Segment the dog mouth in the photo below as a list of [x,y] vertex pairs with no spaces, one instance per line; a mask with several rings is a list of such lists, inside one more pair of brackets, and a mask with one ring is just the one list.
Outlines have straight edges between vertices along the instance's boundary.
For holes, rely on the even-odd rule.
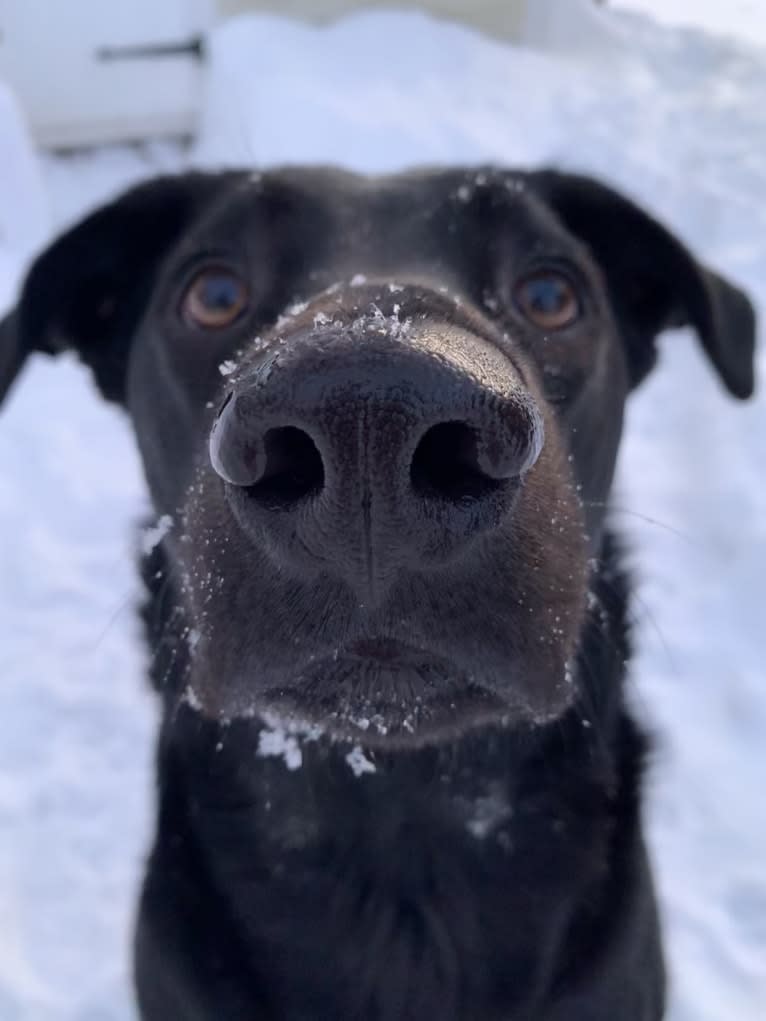
[[339,657],[392,667],[401,666],[411,666],[416,667],[440,662],[441,658],[425,650],[395,639],[381,637],[361,639],[350,644],[338,652]]
[[514,709],[506,696],[502,697],[454,663],[436,653],[391,638],[373,637],[359,640],[338,648],[330,654],[314,657],[289,686],[273,687],[263,694],[263,706],[283,717],[308,723],[335,737],[354,739],[366,744],[410,744],[436,740],[463,732],[469,726],[491,722],[504,722]]

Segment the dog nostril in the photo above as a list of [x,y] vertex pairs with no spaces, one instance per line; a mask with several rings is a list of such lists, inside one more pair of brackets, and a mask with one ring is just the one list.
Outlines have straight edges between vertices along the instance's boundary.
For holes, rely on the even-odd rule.
[[463,422],[445,422],[432,427],[424,434],[415,451],[411,467],[411,478],[413,489],[421,496],[456,501],[468,499],[479,499],[499,489],[505,480],[490,477],[480,467],[477,454],[477,437],[474,429]]
[[270,509],[287,509],[309,496],[318,493],[324,485],[324,467],[320,453],[311,437],[300,428],[290,426],[271,429],[264,436],[265,465],[263,474],[257,483],[247,488],[248,495]]

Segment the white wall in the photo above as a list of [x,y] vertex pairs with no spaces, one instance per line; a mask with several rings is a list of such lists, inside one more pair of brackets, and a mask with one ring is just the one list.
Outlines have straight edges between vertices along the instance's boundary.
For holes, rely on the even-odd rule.
[[213,0],[15,0],[0,2],[0,78],[15,94],[38,142],[55,146],[71,146],[168,134],[189,134],[195,129],[201,101],[203,65],[191,55],[150,54],[152,50],[185,45],[211,28],[214,16]]

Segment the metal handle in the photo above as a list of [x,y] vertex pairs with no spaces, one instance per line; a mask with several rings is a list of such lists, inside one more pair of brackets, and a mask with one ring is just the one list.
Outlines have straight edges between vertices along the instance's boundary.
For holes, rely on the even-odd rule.
[[101,47],[96,52],[97,60],[108,61],[181,57],[190,57],[196,60],[202,60],[205,56],[205,49],[203,36],[196,36],[186,42],[129,45],[120,47]]

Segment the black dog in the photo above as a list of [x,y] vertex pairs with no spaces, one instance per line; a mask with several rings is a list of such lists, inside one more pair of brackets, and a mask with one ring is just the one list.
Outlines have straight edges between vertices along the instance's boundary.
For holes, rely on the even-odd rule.
[[140,186],[64,235],[32,266],[18,308],[5,322],[0,349],[0,395],[31,352],[74,348],[92,370],[101,393],[130,413],[164,536],[142,565],[150,596],[144,613],[165,713],[159,749],[159,826],[141,901],[136,947],[138,998],[146,1021],[422,1021],[654,1021],[663,1015],[663,966],[654,897],[641,833],[640,792],[644,741],[623,703],[628,589],[617,545],[603,525],[626,397],[654,365],[657,333],[689,323],[728,390],[740,398],[752,393],[754,316],[746,296],[698,264],[678,241],[636,206],[593,180],[548,171],[527,174],[488,169],[365,179],[332,170],[181,175]]

